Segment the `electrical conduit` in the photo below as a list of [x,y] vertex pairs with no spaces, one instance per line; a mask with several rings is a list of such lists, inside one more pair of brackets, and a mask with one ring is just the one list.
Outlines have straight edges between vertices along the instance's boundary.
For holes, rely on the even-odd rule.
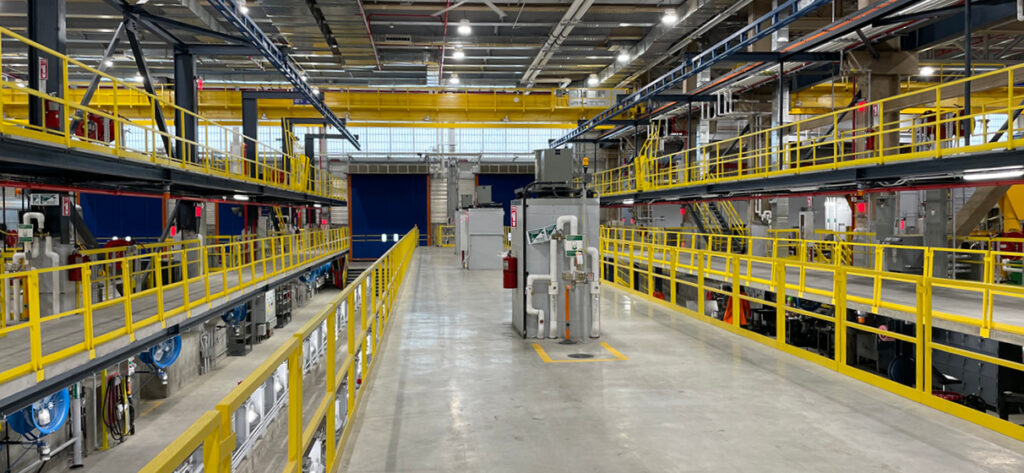
[[587,252],[590,256],[591,260],[591,270],[593,273],[593,280],[589,283],[592,300],[592,320],[590,338],[599,338],[600,334],[600,257],[598,249],[594,247],[587,247]]

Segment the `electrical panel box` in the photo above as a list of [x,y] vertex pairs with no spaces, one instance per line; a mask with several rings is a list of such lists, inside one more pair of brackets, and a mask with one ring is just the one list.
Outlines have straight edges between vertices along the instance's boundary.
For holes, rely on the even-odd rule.
[[488,185],[479,185],[475,187],[476,197],[476,201],[477,205],[482,205],[489,204],[493,202],[492,195],[492,186]]
[[535,151],[535,181],[549,183],[556,182],[571,182],[575,174],[575,162],[572,149],[544,149]]

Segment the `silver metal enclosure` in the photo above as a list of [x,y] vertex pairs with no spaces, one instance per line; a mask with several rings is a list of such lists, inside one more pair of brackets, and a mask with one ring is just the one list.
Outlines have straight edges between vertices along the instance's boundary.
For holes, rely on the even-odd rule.
[[576,162],[572,149],[543,149],[535,151],[535,178],[537,182],[571,182],[576,174],[575,170]]
[[475,187],[476,199],[476,205],[485,205],[493,203],[492,194],[492,186],[488,185],[479,185]]
[[[517,218],[513,219],[517,225],[512,226],[511,255],[517,258],[517,282],[513,299],[512,325],[516,332],[525,338],[536,338],[538,329],[537,317],[526,313],[525,284],[528,274],[548,274],[549,268],[550,242],[531,244],[527,240],[526,232],[554,225],[559,216],[572,215],[577,217],[584,252],[588,246],[598,248],[599,234],[599,201],[595,198],[529,198],[512,200],[511,207]],[[566,326],[565,313],[566,289],[569,289],[569,317],[570,339],[577,341],[583,341],[590,338],[593,309],[592,299],[589,285],[585,283],[569,284],[561,278],[562,272],[571,269],[570,260],[566,255],[563,239],[558,246],[556,280],[559,292],[556,297],[556,314],[554,327],[560,339],[564,337]],[[546,317],[550,317],[551,311],[547,281],[534,282],[533,306],[544,311]],[[584,263],[588,271],[591,266],[589,254],[584,256]],[[564,234],[569,234],[568,224],[563,227]]]
[[467,241],[466,256],[466,266],[471,270],[494,270],[501,269],[502,265],[501,257],[504,250],[503,241],[504,235],[503,226],[504,210],[499,207],[494,208],[476,208],[468,209]]

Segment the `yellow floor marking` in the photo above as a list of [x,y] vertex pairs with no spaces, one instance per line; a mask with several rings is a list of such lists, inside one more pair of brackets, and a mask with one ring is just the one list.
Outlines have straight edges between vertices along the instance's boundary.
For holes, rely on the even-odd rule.
[[145,416],[156,408],[160,406],[164,401],[163,400],[159,400],[154,402],[142,412],[137,416],[140,417]]
[[543,362],[548,363],[575,363],[598,362],[623,361],[627,361],[630,359],[624,355],[606,342],[600,342],[600,345],[613,355],[615,358],[591,358],[555,360],[550,357],[539,343],[531,344]]

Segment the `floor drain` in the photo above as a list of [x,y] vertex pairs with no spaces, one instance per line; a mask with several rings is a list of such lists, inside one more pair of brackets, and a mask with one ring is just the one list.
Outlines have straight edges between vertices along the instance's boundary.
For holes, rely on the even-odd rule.
[[575,353],[573,354],[569,354],[568,356],[569,358],[586,359],[592,358],[595,356],[591,354],[581,353]]

